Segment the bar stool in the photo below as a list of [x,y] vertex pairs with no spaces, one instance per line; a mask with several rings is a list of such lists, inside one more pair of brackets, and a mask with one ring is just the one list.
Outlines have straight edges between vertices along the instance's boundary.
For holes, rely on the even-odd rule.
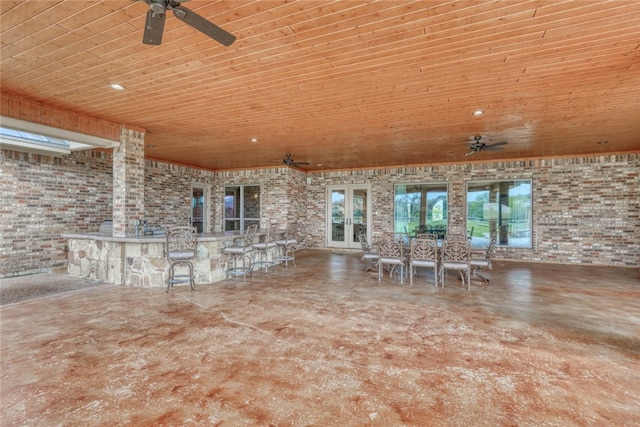
[[268,273],[268,267],[275,265],[275,257],[274,250],[277,246],[275,241],[278,231],[278,224],[271,224],[268,228],[266,234],[261,241],[253,244],[253,249],[255,249],[253,265],[253,269],[260,268],[264,268],[266,273]]
[[253,269],[251,253],[253,250],[253,246],[257,230],[257,224],[252,224],[247,229],[243,238],[232,241],[224,241],[223,254],[227,256],[225,271],[225,277],[227,281],[231,277],[242,275],[244,282],[247,273],[252,274]]
[[[166,238],[165,255],[170,265],[168,273],[166,294],[175,283],[184,283],[189,282],[191,291],[195,291],[195,277],[193,263],[190,261],[195,258],[197,253],[197,233],[194,227],[184,226],[186,227],[175,227],[166,230]],[[176,267],[186,267],[188,270],[188,274],[176,274]]]
[[299,233],[299,226],[295,223],[290,225],[283,231],[279,231],[281,238],[275,241],[279,254],[276,258],[276,261],[285,263],[285,267],[288,267],[288,262],[291,261],[295,267],[295,251],[298,243],[297,236]]

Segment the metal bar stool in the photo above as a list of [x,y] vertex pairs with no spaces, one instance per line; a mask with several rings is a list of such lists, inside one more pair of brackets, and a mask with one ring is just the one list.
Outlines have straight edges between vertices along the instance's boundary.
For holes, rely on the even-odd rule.
[[290,224],[285,231],[280,230],[281,238],[275,241],[279,254],[276,258],[276,262],[284,262],[286,267],[288,268],[288,263],[291,261],[295,267],[295,251],[298,243],[297,236],[299,232],[297,224]]
[[233,242],[229,241],[224,242],[223,254],[227,256],[225,267],[225,276],[227,281],[231,277],[242,275],[244,282],[247,273],[252,274],[253,269],[251,253],[253,250],[253,246],[257,230],[257,224],[252,224],[247,229],[244,237]]
[[253,269],[260,268],[264,268],[266,273],[268,273],[268,267],[275,265],[275,256],[274,251],[276,247],[275,236],[276,238],[279,229],[277,224],[271,224],[268,228],[266,234],[261,241],[253,244],[254,254]]
[[[184,226],[186,227],[176,227],[166,230],[166,240],[165,253],[169,265],[166,294],[175,283],[184,283],[189,282],[191,291],[195,291],[195,282],[194,267],[191,261],[196,257],[197,251],[197,233],[194,227]],[[184,267],[188,269],[188,274],[176,274],[176,267]]]

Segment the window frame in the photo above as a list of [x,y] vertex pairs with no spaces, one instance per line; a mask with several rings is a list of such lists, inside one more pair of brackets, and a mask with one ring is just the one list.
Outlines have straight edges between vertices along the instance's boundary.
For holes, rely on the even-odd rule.
[[[240,184],[238,185],[225,185],[223,199],[223,222],[222,227],[223,231],[245,231],[249,225],[254,224],[260,226],[261,204],[261,186],[258,184]],[[247,199],[245,198],[246,188],[257,188],[257,192],[252,194],[257,195],[257,217],[246,217]],[[239,207],[237,208],[238,216],[228,217],[227,214],[227,197],[229,197],[229,191],[234,191],[236,188],[239,199],[238,203]],[[227,225],[231,222],[237,224],[237,228],[227,228]]]
[[[466,181],[465,200],[465,214],[466,230],[473,248],[487,247],[492,239],[496,239],[496,246],[514,249],[533,249],[533,180],[529,178],[515,178],[513,179],[476,180]],[[522,185],[529,185],[528,193],[520,190],[520,194],[513,195],[501,193],[501,186],[517,184],[509,187],[508,192]],[[488,195],[487,201],[477,200],[479,196],[474,197],[474,201],[470,201],[470,193],[480,193],[479,187],[484,187]],[[477,214],[471,218],[472,210],[478,212],[478,206],[472,208],[471,203],[482,203],[482,219],[476,218]],[[526,204],[515,210],[511,200],[519,196],[527,196],[528,200],[520,198],[520,202]],[[484,224],[479,223],[487,220],[485,237],[478,237],[476,226],[484,228]],[[525,218],[518,220],[512,220],[512,209],[516,217]],[[503,211],[505,207],[508,217],[503,220]],[[495,218],[484,219],[485,216],[495,216]],[[491,225],[491,221],[496,221],[495,225]],[[504,205],[505,196],[508,204]],[[520,209],[527,208],[526,212]]]
[[[430,221],[434,226],[443,227],[435,231],[440,235],[445,235],[449,227],[449,182],[445,181],[429,181],[425,182],[420,182],[398,183],[394,185],[393,202],[393,233],[403,233],[407,232],[412,236],[416,234],[416,229],[425,226],[425,232],[434,231],[429,229]],[[421,223],[423,216],[422,208],[423,204],[421,200],[417,206],[418,218],[417,225],[412,225],[411,219],[413,216],[409,211],[408,220],[404,222],[407,229],[399,229],[403,225],[399,225],[399,221],[397,197],[406,194],[413,194],[406,192],[406,187],[427,187],[424,193],[426,196],[424,218],[424,224]],[[444,218],[440,221],[445,224],[433,224],[433,220],[429,221],[429,200],[428,193],[435,190],[439,193],[445,193],[444,201],[444,205],[442,210]],[[399,194],[398,191],[399,187],[404,187],[405,192]],[[419,195],[422,196],[422,188]]]

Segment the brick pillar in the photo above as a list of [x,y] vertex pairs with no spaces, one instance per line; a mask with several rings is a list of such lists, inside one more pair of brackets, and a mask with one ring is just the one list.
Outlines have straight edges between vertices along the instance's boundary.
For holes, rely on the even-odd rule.
[[133,220],[144,218],[144,174],[145,170],[144,155],[144,133],[122,128],[120,139],[120,147],[114,148],[113,157],[113,236],[124,237],[128,230],[133,233]]

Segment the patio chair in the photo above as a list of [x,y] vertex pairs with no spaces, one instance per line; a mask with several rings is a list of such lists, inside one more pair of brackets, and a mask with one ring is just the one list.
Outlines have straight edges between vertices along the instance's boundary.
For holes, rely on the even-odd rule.
[[491,261],[496,243],[496,239],[492,239],[484,254],[484,256],[480,257],[471,257],[470,261],[471,271],[471,276],[481,278],[485,283],[486,287],[489,283],[490,279],[479,272],[484,268],[492,269],[492,265]]
[[276,258],[276,262],[284,262],[286,268],[288,268],[288,263],[291,262],[296,266],[295,257],[295,252],[302,237],[301,227],[296,223],[292,223],[284,230],[279,230],[278,233],[282,236],[275,241],[277,249],[279,253]]
[[440,278],[441,286],[444,287],[445,281],[445,274],[447,270],[455,270],[459,271],[463,286],[467,284],[468,290],[470,290],[470,243],[465,239],[444,240],[442,244],[442,256],[440,266]]
[[245,235],[241,239],[237,239],[233,241],[224,241],[223,253],[227,258],[225,265],[225,276],[226,280],[236,276],[242,275],[246,283],[246,274],[252,274],[253,268],[251,254],[257,231],[257,224],[252,224],[247,229]]
[[389,276],[392,277],[393,271],[398,267],[400,267],[400,280],[403,284],[404,276],[405,259],[403,251],[403,243],[401,240],[391,237],[385,237],[379,241],[378,248],[379,255],[378,266],[378,281],[382,280],[384,266],[390,266],[389,272]]
[[267,274],[269,266],[275,265],[275,261],[276,239],[279,228],[279,224],[271,224],[267,229],[267,233],[263,236],[261,238],[259,242],[253,244],[254,253],[253,270],[257,268],[264,268]]
[[412,287],[414,272],[417,274],[417,268],[432,268],[434,273],[435,286],[438,287],[438,250],[439,252],[437,237],[435,239],[431,238],[416,239],[412,239],[410,247],[409,272],[410,278],[410,284]]
[[367,267],[365,271],[373,270],[372,269],[377,267],[379,257],[379,253],[371,248],[367,241],[366,235],[362,233],[358,234],[358,239],[360,243],[363,255],[361,259],[366,263]]
[[[196,256],[197,252],[197,235],[196,228],[188,226],[176,227],[167,229],[165,233],[166,237],[165,250],[166,258],[169,264],[166,294],[174,284],[189,282],[191,291],[195,291],[195,282],[194,267],[192,261]],[[176,274],[176,267],[184,267],[188,269],[188,274]]]

